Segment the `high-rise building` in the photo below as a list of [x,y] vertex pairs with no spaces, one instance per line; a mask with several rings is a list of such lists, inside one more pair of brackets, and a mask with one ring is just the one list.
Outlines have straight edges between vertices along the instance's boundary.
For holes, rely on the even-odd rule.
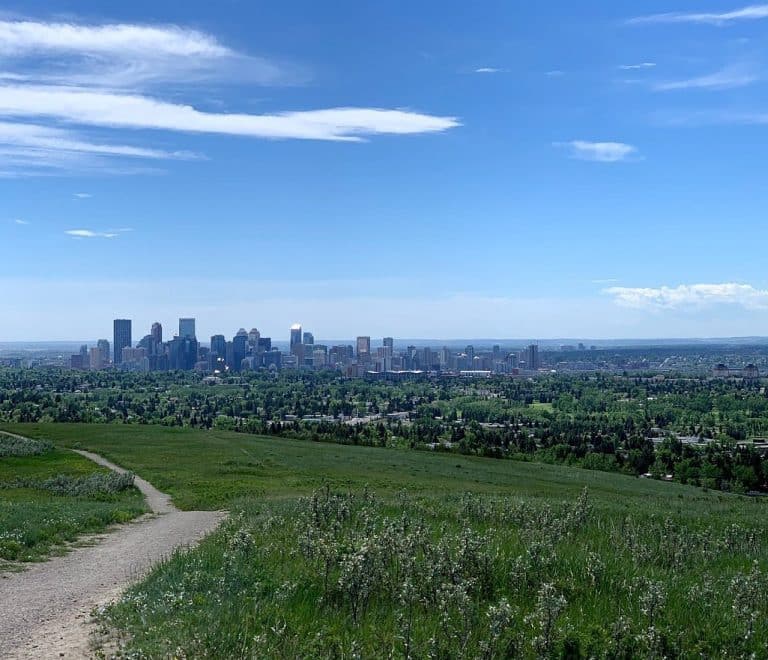
[[154,343],[158,345],[163,342],[163,329],[161,323],[157,322],[154,322],[151,327],[150,335]]
[[279,370],[282,366],[282,359],[283,353],[277,349],[266,351],[263,355],[263,366],[269,369],[274,370]]
[[309,332],[304,332],[303,335],[303,344],[308,345],[314,345],[314,338],[313,333]]
[[124,347],[122,353],[123,363],[137,363],[143,360],[146,356],[146,350],[142,347]]
[[313,368],[318,369],[324,368],[327,364],[327,351],[323,348],[317,348],[312,352],[313,358]]
[[194,337],[177,337],[168,343],[168,352],[169,368],[172,370],[192,370],[197,362],[198,350],[198,343]]
[[179,318],[179,337],[183,339],[186,338],[196,338],[195,318]]
[[[303,338],[302,331],[302,326],[299,324],[293,324],[290,329],[290,354],[296,357],[296,365],[299,366],[302,364],[304,355],[304,347],[302,342]],[[291,362],[285,362],[286,366]]]
[[132,324],[130,319],[115,319],[113,325],[113,340],[114,356],[113,361],[116,366],[122,364],[122,352],[123,348],[132,346]]
[[260,353],[268,352],[272,350],[271,337],[259,337],[257,342],[256,351]]
[[539,369],[540,365],[539,356],[538,345],[534,344],[530,344],[526,349],[526,356],[525,360],[526,364],[526,369],[535,371]]
[[393,345],[393,339],[388,337],[383,339],[383,345],[379,351],[380,363],[380,367],[382,371],[392,371]]
[[87,369],[88,365],[87,354],[85,357],[82,352],[78,352],[80,353],[71,355],[70,360],[70,369]]
[[354,353],[354,348],[350,345],[336,345],[330,349],[328,356],[328,364],[334,366],[338,366],[349,363],[353,359]]
[[418,351],[418,361],[422,370],[431,371],[433,368],[435,353],[428,347],[424,347]]
[[251,352],[256,352],[258,347],[258,343],[261,336],[259,330],[253,327],[248,334],[248,342]]
[[216,371],[223,371],[226,365],[227,343],[224,335],[213,335],[210,340],[210,362],[211,370]]
[[241,328],[233,339],[232,367],[234,371],[240,371],[242,366],[242,361],[246,358],[248,350],[248,334],[245,330]]
[[97,343],[97,347],[101,354],[101,362],[104,367],[109,364],[111,360],[110,345],[109,341],[105,339],[100,339]]
[[371,343],[370,336],[358,336],[356,340],[356,354],[359,362],[369,362],[371,355]]
[[302,341],[302,328],[300,324],[293,324],[290,329],[290,351],[293,355],[294,351],[294,347],[301,345]]
[[91,348],[89,352],[89,368],[92,370],[101,370],[105,365],[101,348],[97,346]]
[[151,355],[155,352],[154,348],[155,344],[151,334],[145,336],[138,342],[137,347],[144,349],[147,355]]
[[210,347],[211,353],[214,353],[221,357],[226,357],[226,340],[224,335],[215,335],[211,337],[210,343]]

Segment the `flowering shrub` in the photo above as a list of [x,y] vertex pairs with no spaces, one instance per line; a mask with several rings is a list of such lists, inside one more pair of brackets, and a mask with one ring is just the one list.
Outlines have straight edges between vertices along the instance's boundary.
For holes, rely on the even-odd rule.
[[85,476],[75,477],[61,474],[45,480],[25,479],[19,479],[13,482],[0,484],[0,488],[29,488],[47,491],[59,496],[84,497],[92,497],[102,495],[112,495],[131,488],[134,483],[134,475],[130,473],[119,473],[111,472],[95,472]]
[[487,660],[506,658],[628,658],[760,656],[768,637],[765,579],[759,563],[767,557],[764,537],[744,526],[701,527],[680,518],[658,518],[634,508],[631,516],[618,517],[595,506],[587,490],[568,502],[471,494],[440,497],[404,493],[384,498],[367,491],[341,494],[326,487],[299,501],[275,503],[245,503],[222,530],[189,554],[179,554],[104,613],[105,621],[129,633],[123,653],[132,657],[213,657],[466,658]]
[[30,439],[5,434],[0,431],[0,457],[24,457],[41,455],[50,451],[53,449],[53,445],[47,441]]

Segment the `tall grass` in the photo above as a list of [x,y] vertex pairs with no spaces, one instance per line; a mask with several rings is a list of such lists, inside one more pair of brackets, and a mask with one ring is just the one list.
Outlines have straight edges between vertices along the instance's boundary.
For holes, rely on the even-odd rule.
[[[112,524],[126,522],[147,510],[142,496],[133,486],[133,476],[115,474],[70,451],[56,448],[46,441],[33,440],[27,441],[12,438],[4,445],[22,449],[0,459],[0,559],[7,562],[36,561],[60,550],[83,534],[101,531]],[[0,435],[0,441],[5,442],[10,437]]]
[[29,439],[10,435],[0,432],[0,458],[9,457],[16,457],[37,456],[53,450],[53,445],[49,442],[43,440]]
[[768,638],[765,564],[768,548],[759,528],[717,523],[702,527],[684,519],[658,518],[638,507],[622,516],[594,503],[586,491],[573,500],[547,503],[535,498],[465,495],[443,498],[407,494],[383,498],[366,491],[349,495],[323,489],[304,499],[283,504],[245,501],[226,526],[193,552],[174,556],[102,615],[107,623],[123,632],[124,653],[137,657],[529,658],[740,657],[763,656]]
[[15,562],[38,561],[58,551],[84,534],[99,532],[113,524],[126,522],[145,512],[146,508],[141,493],[132,489],[111,500],[57,496],[38,490],[15,489],[0,491],[0,559]]
[[8,482],[0,482],[0,490],[15,488],[37,489],[61,496],[102,498],[117,494],[131,488],[134,484],[134,475],[130,473],[102,472],[94,472],[90,475],[73,477],[65,474],[61,474],[42,480],[23,478]]

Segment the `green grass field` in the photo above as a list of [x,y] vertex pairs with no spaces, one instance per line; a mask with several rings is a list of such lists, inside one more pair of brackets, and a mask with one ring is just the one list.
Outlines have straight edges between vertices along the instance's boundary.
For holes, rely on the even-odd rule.
[[469,492],[512,495],[558,500],[576,497],[587,486],[596,505],[619,512],[638,506],[658,515],[671,514],[694,518],[722,515],[750,518],[758,507],[756,501],[678,485],[562,466],[460,456],[453,454],[348,446],[249,435],[223,431],[205,431],[141,425],[18,424],[1,427],[26,436],[51,440],[59,446],[92,450],[148,479],[154,486],[172,495],[177,506],[186,510],[227,508],[241,497],[288,498],[309,494],[325,484],[339,490],[367,487],[382,493],[395,493],[403,489],[420,494]]
[[87,447],[136,472],[171,494],[181,508],[230,508],[231,520],[196,549],[171,557],[104,614],[104,621],[119,632],[124,652],[137,657],[507,658],[765,657],[768,646],[768,511],[763,500],[611,474],[555,466],[434,453],[323,444],[235,434],[140,426],[18,425],[8,430],[54,442],[58,447]]
[[41,486],[47,480],[64,475],[72,480],[110,472],[66,449],[53,448],[39,455],[0,457],[0,560],[4,561],[0,568],[14,568],[12,562],[41,560],[84,534],[101,531],[111,524],[128,521],[146,511],[141,494],[135,489],[113,494],[97,494],[73,496],[57,494]]

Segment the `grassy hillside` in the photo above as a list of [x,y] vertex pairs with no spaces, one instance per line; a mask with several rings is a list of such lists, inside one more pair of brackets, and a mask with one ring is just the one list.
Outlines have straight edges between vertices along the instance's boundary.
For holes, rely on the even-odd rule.
[[[85,533],[101,531],[111,524],[129,520],[146,511],[141,494],[134,487],[111,493],[110,471],[97,466],[92,462],[68,450],[41,444],[28,446],[0,434],[0,467],[0,562],[39,560]],[[8,568],[14,565],[5,563],[0,568]]]
[[335,489],[369,488],[386,494],[406,489],[411,493],[458,493],[469,492],[514,495],[554,500],[576,497],[587,486],[595,503],[618,512],[638,507],[649,512],[708,518],[717,514],[751,518],[757,510],[757,501],[668,483],[553,465],[497,460],[429,452],[345,446],[249,435],[223,431],[205,431],[141,425],[18,424],[1,427],[28,437],[48,439],[63,447],[76,447],[95,451],[142,476],[173,497],[180,509],[226,509],[236,498],[252,496],[282,498],[306,494],[326,484]]
[[231,508],[232,518],[197,549],[171,557],[104,614],[104,621],[118,631],[123,649],[130,657],[562,658],[765,657],[768,646],[768,511],[762,500],[616,475],[554,466],[419,452],[320,444],[221,432],[204,432],[148,426],[49,426],[13,426],[15,432],[97,451],[155,482],[184,507]]

